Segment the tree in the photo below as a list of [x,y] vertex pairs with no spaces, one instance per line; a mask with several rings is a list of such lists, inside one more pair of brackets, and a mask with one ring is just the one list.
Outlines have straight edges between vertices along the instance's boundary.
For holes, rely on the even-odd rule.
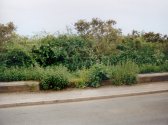
[[114,27],[117,21],[111,20],[104,21],[98,18],[93,18],[90,22],[84,21],[86,20],[81,20],[77,21],[74,25],[76,30],[79,35],[86,39],[93,40],[95,42],[94,47],[95,52],[99,55],[99,54],[103,54],[107,55],[111,54],[111,51],[115,49],[115,45],[121,41],[121,30]]
[[16,28],[14,24],[11,22],[7,23],[6,25],[4,24],[0,24],[0,48],[2,48],[3,44],[7,42],[8,42],[11,37],[13,32],[14,32]]
[[109,41],[113,41],[116,40],[118,35],[121,35],[121,30],[119,29],[114,28],[114,26],[116,23],[116,21],[112,20],[110,20],[104,21],[98,18],[94,18],[89,22],[88,22],[84,20],[80,20],[78,21],[74,24],[75,28],[80,35],[87,38],[89,37],[90,38],[96,39],[98,41],[102,41],[100,40],[105,39]]
[[147,42],[154,42],[152,43],[157,42],[163,43],[168,41],[168,36],[167,35],[163,35],[159,33],[149,32],[147,33],[145,33],[142,35],[143,37],[146,41]]

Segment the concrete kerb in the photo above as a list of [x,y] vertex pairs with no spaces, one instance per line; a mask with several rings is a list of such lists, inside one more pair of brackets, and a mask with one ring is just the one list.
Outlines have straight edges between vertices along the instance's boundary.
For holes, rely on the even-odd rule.
[[0,82],[0,93],[13,92],[33,92],[31,91],[35,92],[40,91],[39,82],[35,81],[18,81],[14,82]]
[[146,95],[150,94],[163,93],[168,92],[168,90],[162,90],[158,91],[151,91],[147,92],[135,93],[122,94],[116,95],[100,96],[96,97],[80,98],[69,99],[61,100],[53,100],[45,101],[29,102],[20,103],[4,104],[0,105],[0,108],[7,108],[14,107],[29,106],[39,105],[52,104],[67,103],[77,102],[86,101],[97,100],[108,99],[115,98],[124,97],[135,96]]
[[139,74],[137,80],[138,78],[138,83],[142,83],[155,82],[168,81],[168,72],[164,72],[166,73],[158,73],[144,74]]

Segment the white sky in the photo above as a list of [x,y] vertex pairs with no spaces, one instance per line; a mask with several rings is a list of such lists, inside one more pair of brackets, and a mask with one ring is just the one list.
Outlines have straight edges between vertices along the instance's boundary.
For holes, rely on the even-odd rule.
[[89,20],[94,17],[100,18],[104,20],[109,19],[113,19],[118,22],[117,27],[122,29],[123,33],[130,33],[133,29],[141,31],[150,31],[159,32],[164,34],[168,34],[168,0],[0,0],[0,23],[6,23],[10,21],[14,22],[17,27],[17,32],[24,35],[31,35],[45,30],[52,33],[59,31],[64,32],[67,26],[72,26],[74,22],[80,19],[85,19]]

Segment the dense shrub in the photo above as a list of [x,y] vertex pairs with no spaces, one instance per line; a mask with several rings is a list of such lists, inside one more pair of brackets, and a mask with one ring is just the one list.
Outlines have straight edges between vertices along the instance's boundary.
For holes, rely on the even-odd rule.
[[9,50],[11,51],[7,52],[6,57],[6,63],[7,67],[16,66],[23,66],[27,67],[33,65],[33,63],[34,63],[32,58],[30,54],[30,53],[27,52],[23,50],[19,49],[12,49],[14,50]]
[[71,70],[74,70],[79,69],[85,66],[86,67],[88,67],[93,64],[91,63],[93,62],[92,58],[88,58],[91,57],[93,55],[92,51],[89,49],[91,45],[90,45],[89,41],[87,41],[80,37],[74,36],[60,36],[57,38],[49,39],[49,40],[46,38],[42,40],[44,44],[43,44],[39,47],[34,47],[32,50],[35,59],[41,66],[57,65],[61,64],[67,67]]
[[49,75],[45,78],[42,80],[40,84],[42,89],[47,90],[51,89],[56,90],[60,90],[66,88],[68,85],[68,79],[62,74],[58,74],[60,73],[56,74],[53,74]]
[[0,66],[6,66],[6,54],[5,53],[1,53],[0,51]]
[[110,79],[109,78],[109,77],[106,66],[105,66],[101,64],[98,64],[94,65],[90,68],[88,76],[89,81],[88,82],[88,86],[93,87],[99,87],[101,85],[101,81],[104,80]]
[[168,72],[168,60],[167,60],[163,63],[165,64],[160,65],[160,67],[161,71],[166,72]]
[[111,74],[110,72],[111,76],[110,74],[112,80],[112,84],[117,85],[129,85],[134,84],[138,81],[135,80],[137,80],[136,78],[139,71],[139,70],[138,66],[134,63],[130,61],[126,61],[128,62],[120,63],[117,65],[112,67],[111,70]]
[[156,44],[150,43],[146,43],[141,40],[135,39],[136,40],[128,39],[124,39],[127,41],[125,41],[117,47],[120,51],[119,55],[118,53],[117,56],[117,60],[122,61],[131,60],[137,64],[139,65],[148,64],[162,64],[164,61],[165,55],[161,50],[157,50],[156,46],[154,45]]
[[75,77],[71,79],[73,80],[71,80],[75,85],[75,86],[79,88],[92,87],[97,87],[101,86],[101,82],[104,80],[110,79],[109,78],[109,76],[108,71],[106,66],[102,64],[97,64],[93,65],[90,69],[85,69],[79,70],[75,73]]
[[66,88],[68,86],[69,80],[70,75],[66,67],[60,66],[55,66],[53,67],[47,67],[45,70],[45,72],[41,81],[40,85],[42,89],[46,90],[51,89],[56,90],[60,90]]

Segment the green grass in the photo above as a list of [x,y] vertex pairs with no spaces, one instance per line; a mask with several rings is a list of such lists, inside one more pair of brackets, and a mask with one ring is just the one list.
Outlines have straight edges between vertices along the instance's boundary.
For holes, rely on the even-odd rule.
[[140,68],[140,73],[154,73],[161,72],[162,71],[160,66],[150,64],[146,64],[146,65],[139,66]]
[[30,80],[41,80],[43,76],[44,72],[44,69],[43,69],[39,67],[34,67],[24,68],[12,67],[10,68],[0,68],[0,81],[15,81]]

